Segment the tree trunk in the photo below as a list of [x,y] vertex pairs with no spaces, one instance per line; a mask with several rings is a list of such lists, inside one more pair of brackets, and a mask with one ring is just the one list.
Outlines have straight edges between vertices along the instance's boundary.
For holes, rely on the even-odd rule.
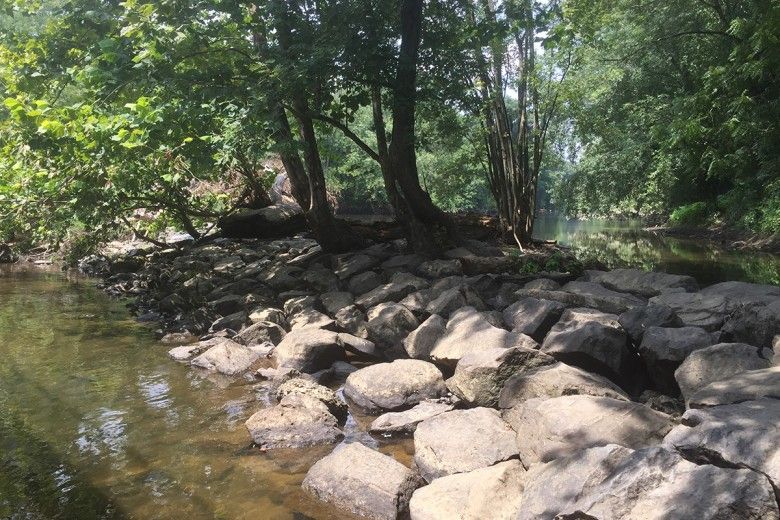
[[417,64],[421,34],[423,0],[401,0],[401,42],[395,81],[392,111],[393,119],[392,137],[388,152],[390,178],[385,181],[390,181],[393,188],[387,187],[389,194],[395,191],[398,195],[397,200],[391,199],[397,217],[406,230],[410,245],[415,251],[431,254],[439,254],[442,245],[437,236],[437,231],[445,231],[449,238],[457,241],[458,237],[450,218],[434,205],[429,195],[421,188],[416,162],[415,139],[415,119]]

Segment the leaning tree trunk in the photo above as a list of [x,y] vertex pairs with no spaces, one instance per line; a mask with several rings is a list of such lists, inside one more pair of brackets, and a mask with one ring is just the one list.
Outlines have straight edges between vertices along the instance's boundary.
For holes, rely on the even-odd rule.
[[397,217],[405,228],[412,248],[419,252],[434,254],[440,252],[441,244],[438,236],[443,230],[451,240],[457,240],[458,236],[451,221],[447,215],[434,205],[428,193],[423,190],[420,184],[416,161],[415,140],[415,117],[417,65],[421,34],[423,0],[401,0],[401,42],[395,81],[392,111],[393,119],[392,137],[388,152],[389,169],[385,180],[392,185],[387,187],[389,193],[398,193],[397,200],[391,198]]

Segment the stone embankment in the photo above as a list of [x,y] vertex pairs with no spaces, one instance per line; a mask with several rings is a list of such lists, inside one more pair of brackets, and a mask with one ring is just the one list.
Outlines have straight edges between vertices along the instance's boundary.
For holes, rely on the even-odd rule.
[[[131,251],[111,260],[95,256],[81,263],[84,270],[104,276],[107,291],[134,297],[138,319],[162,323],[171,358],[194,368],[264,383],[267,395],[246,422],[247,440],[263,450],[333,444],[333,451],[308,469],[302,488],[339,511],[367,518],[459,519],[778,519],[780,476],[780,288],[729,281],[701,289],[692,277],[628,270],[522,274],[515,259],[476,241],[435,261],[402,252],[401,243],[377,244],[349,255],[325,255],[312,240],[297,238],[272,241],[218,241],[182,250]],[[367,436],[413,436],[414,460],[409,466],[358,442],[341,442],[349,414],[370,415]]]

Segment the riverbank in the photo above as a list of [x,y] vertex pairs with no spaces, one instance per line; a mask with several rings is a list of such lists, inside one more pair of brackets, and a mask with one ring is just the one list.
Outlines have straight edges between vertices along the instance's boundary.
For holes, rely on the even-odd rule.
[[[91,257],[80,264],[85,271],[104,276],[103,288],[112,294],[130,296],[139,320],[159,322],[172,359],[198,372],[259,385],[254,413],[246,422],[246,440],[263,452],[323,446],[323,458],[310,467],[301,485],[307,493],[335,509],[370,518],[447,518],[462,510],[467,518],[546,518],[581,510],[600,518],[636,518],[631,511],[694,511],[692,518],[716,518],[719,510],[736,511],[734,518],[779,518],[774,491],[780,479],[772,462],[779,456],[776,430],[780,373],[773,363],[773,347],[780,349],[780,287],[727,281],[701,289],[693,277],[626,269],[578,272],[577,263],[560,251],[544,250],[514,256],[476,240],[435,260],[403,252],[403,241],[380,243],[347,255],[326,255],[312,239],[294,238],[273,241],[219,239],[210,244],[178,250],[132,249],[111,258]],[[410,461],[372,450],[371,439],[401,436],[414,443]],[[362,436],[342,443],[347,425],[356,425]],[[615,462],[607,472],[600,464],[608,460]]]

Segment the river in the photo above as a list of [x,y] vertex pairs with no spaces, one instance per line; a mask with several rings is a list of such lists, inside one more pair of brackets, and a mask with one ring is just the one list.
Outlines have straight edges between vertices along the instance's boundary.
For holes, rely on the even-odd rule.
[[[20,267],[1,267],[0,276],[0,519],[44,519],[266,519],[345,518],[304,494],[299,487],[308,467],[331,448],[262,453],[252,447],[243,423],[263,402],[263,387],[250,380],[233,381],[190,369],[167,359],[167,346],[157,341],[153,330],[134,321],[122,304],[94,288],[94,281],[59,272]],[[555,239],[611,267],[631,265],[693,275],[703,284],[729,279],[778,283],[780,264],[776,256],[724,250],[691,241],[657,238],[631,226],[541,220],[537,229],[539,237]],[[372,438],[364,433],[366,418],[352,417],[345,428],[348,440],[357,438],[409,464],[412,452],[409,440],[393,441]]]

